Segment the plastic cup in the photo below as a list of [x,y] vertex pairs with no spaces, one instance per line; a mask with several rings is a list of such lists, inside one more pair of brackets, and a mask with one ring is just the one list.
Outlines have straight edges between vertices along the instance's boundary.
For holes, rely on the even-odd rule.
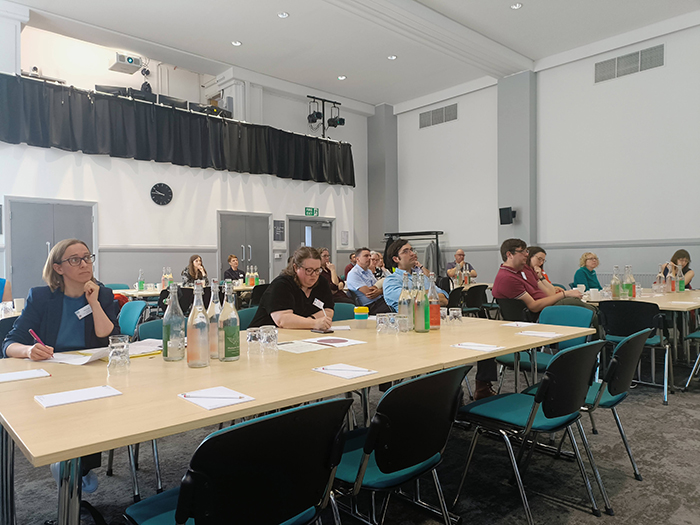
[[355,318],[357,327],[363,329],[367,327],[367,320],[369,316],[369,308],[367,307],[358,306],[354,308],[354,314]]
[[117,335],[109,337],[109,351],[108,376],[122,375],[126,374],[130,371],[129,337],[128,335]]

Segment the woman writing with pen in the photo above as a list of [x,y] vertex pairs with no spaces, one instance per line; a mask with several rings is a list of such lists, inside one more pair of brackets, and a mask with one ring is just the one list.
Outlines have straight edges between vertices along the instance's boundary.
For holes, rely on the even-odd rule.
[[50,252],[43,271],[43,279],[49,286],[32,288],[29,292],[24,310],[3,343],[4,357],[29,358],[33,360],[50,359],[55,351],[76,350],[108,346],[108,336],[120,333],[112,290],[96,283],[93,277],[93,264],[95,257],[84,242],[76,239],[68,239],[57,243]]

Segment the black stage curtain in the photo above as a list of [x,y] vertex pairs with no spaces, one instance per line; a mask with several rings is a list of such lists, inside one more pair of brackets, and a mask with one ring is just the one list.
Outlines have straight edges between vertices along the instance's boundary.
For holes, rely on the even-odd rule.
[[0,140],[12,144],[25,143],[29,145],[140,160],[151,160],[198,168],[211,168],[241,173],[268,174],[287,179],[355,186],[354,169],[351,145],[287,132],[265,126],[243,123],[110,95],[104,95],[18,76],[0,74]]

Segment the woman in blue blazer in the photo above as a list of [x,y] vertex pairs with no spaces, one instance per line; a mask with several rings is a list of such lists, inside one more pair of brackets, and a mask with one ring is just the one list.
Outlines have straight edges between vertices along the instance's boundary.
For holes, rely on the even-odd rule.
[[[43,271],[43,279],[49,286],[32,288],[29,292],[24,310],[3,343],[3,354],[7,357],[29,358],[33,360],[43,360],[52,357],[54,351],[65,351],[108,346],[108,336],[119,334],[116,309],[112,291],[106,287],[98,285],[93,276],[93,263],[95,257],[84,242],[76,239],[67,239],[56,244],[50,252]],[[28,330],[32,328],[42,342],[34,340]]]

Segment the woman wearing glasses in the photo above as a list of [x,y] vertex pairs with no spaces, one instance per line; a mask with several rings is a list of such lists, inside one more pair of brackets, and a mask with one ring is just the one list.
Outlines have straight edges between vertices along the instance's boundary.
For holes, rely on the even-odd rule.
[[[281,328],[326,330],[330,328],[334,311],[334,303],[332,293],[327,280],[320,278],[322,261],[317,249],[310,247],[301,247],[295,251],[291,261],[281,275],[274,279],[261,297],[260,304],[250,326],[257,327],[273,324]],[[323,309],[319,308],[318,300],[323,303]]]
[[[93,264],[95,257],[84,242],[76,239],[68,239],[57,243],[50,252],[43,271],[43,279],[49,286],[31,288],[29,292],[24,310],[5,340],[3,346],[3,353],[7,357],[29,358],[33,360],[50,359],[55,352],[108,346],[108,336],[120,333],[112,290],[97,284],[93,276]],[[34,339],[30,333],[31,328],[40,341]]]
[[596,254],[591,252],[585,252],[580,259],[580,268],[575,273],[573,282],[573,286],[576,287],[579,285],[585,285],[587,291],[592,288],[601,290],[602,288],[596,274],[595,269],[599,265],[599,260]]

